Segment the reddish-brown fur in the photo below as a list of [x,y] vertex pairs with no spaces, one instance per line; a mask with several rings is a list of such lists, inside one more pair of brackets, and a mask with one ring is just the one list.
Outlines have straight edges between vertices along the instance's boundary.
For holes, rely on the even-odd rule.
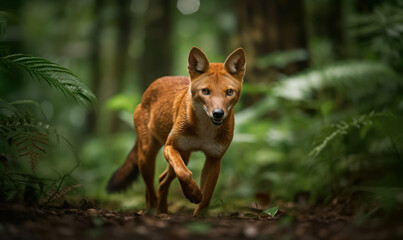
[[[233,107],[239,100],[245,68],[246,60],[243,49],[238,49],[231,54],[224,63],[209,63],[204,53],[199,49],[195,47],[189,52],[188,69],[190,77],[167,77],[159,78],[150,85],[143,95],[142,101],[137,107],[134,113],[134,122],[138,137],[136,143],[123,166],[117,170],[111,179],[108,186],[108,191],[114,191],[126,188],[134,178],[137,167],[145,181],[147,207],[155,208],[162,213],[167,212],[167,196],[170,183],[177,176],[184,194],[192,203],[198,203],[193,215],[198,214],[201,209],[209,205],[218,177],[221,165],[221,158],[232,141],[234,125],[234,116]],[[202,172],[200,189],[192,178],[192,174],[186,166],[192,151],[203,151],[206,156],[206,161]],[[159,178],[158,194],[154,188],[155,157],[162,146],[164,146],[164,155],[169,164]],[[213,112],[220,110],[223,118],[216,118]]]

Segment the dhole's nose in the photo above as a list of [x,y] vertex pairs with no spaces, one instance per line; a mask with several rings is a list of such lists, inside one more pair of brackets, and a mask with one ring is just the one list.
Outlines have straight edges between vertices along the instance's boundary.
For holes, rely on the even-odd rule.
[[214,118],[219,119],[223,118],[224,114],[224,111],[221,109],[214,109],[212,113]]

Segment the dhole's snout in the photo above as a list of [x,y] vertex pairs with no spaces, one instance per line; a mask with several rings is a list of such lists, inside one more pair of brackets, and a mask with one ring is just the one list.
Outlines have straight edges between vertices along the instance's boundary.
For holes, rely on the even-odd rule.
[[221,109],[214,109],[212,113],[213,117],[218,120],[222,119],[224,116],[224,111]]
[[211,118],[211,120],[213,124],[218,126],[222,124],[224,119],[225,113],[222,109],[217,108],[213,110],[212,113],[213,118]]

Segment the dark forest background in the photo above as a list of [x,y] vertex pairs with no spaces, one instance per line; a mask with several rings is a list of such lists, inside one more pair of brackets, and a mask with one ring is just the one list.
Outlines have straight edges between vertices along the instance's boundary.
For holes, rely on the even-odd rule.
[[[15,0],[0,2],[1,24],[0,98],[1,102],[1,201],[23,201],[33,204],[45,204],[62,199],[73,202],[84,197],[108,206],[139,209],[144,206],[144,185],[140,179],[126,194],[107,195],[105,188],[109,177],[124,160],[135,140],[132,119],[132,113],[146,87],[158,77],[168,75],[187,75],[187,55],[192,46],[199,46],[213,62],[221,62],[236,48],[243,47],[247,54],[247,68],[241,102],[237,105],[235,137],[223,160],[223,168],[212,201],[212,208],[229,210],[255,202],[264,208],[291,201],[303,201],[307,204],[325,204],[338,199],[349,201],[354,211],[391,212],[402,208],[403,198],[402,118],[403,102],[403,0],[326,0],[314,1],[270,0],[237,1],[161,0],[100,0],[78,1]],[[95,95],[97,100],[89,104],[79,104],[45,80],[36,81],[35,73],[9,67],[8,55],[22,53],[46,59],[71,70]],[[172,211],[187,203],[176,180],[169,199]],[[188,166],[197,179],[204,162],[203,154],[194,153]],[[13,129],[20,131],[22,138],[8,135],[8,127],[16,122],[10,104],[20,117]],[[167,163],[160,153],[157,160],[157,177]],[[36,136],[26,129],[17,129],[29,121],[34,122]]]

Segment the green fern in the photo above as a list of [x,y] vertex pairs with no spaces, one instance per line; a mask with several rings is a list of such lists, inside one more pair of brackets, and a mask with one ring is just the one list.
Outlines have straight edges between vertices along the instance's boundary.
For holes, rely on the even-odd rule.
[[[355,102],[369,96],[373,99],[377,98],[376,104],[379,105],[385,104],[390,98],[394,98],[402,86],[402,81],[390,67],[380,62],[358,61],[351,61],[332,64],[323,67],[311,69],[299,74],[284,79],[273,85],[267,92],[267,96],[259,102],[248,108],[241,111],[236,114],[237,124],[236,128],[244,124],[249,124],[250,120],[257,119],[272,111],[277,111],[284,108],[283,100],[294,102],[311,103],[316,98],[315,94],[326,88],[329,89],[334,89],[345,96],[349,100]],[[367,107],[361,104],[361,108]]]
[[34,172],[39,159],[43,158],[47,151],[49,144],[49,139],[48,134],[50,127],[47,125],[37,121],[32,116],[28,115],[22,116],[13,115],[9,116],[0,116],[0,149],[2,153],[7,152],[7,149],[13,149],[8,153],[16,159],[23,159],[28,158],[30,161],[32,172]]
[[380,86],[390,89],[395,89],[398,84],[401,84],[400,81],[396,81],[396,76],[393,70],[385,64],[378,62],[356,61],[352,61],[348,62],[337,63],[320,68],[310,70],[283,80],[273,87],[273,96],[295,101],[306,101],[311,99],[314,92],[326,87],[333,87],[341,90],[350,96],[356,98],[369,93],[374,93],[378,91]]
[[9,159],[22,159],[27,158],[30,160],[32,172],[34,172],[38,160],[44,157],[47,151],[51,137],[55,139],[58,144],[60,144],[62,139],[72,150],[74,154],[76,154],[70,142],[62,136],[58,134],[57,130],[45,122],[39,120],[34,116],[26,112],[22,112],[14,106],[16,105],[25,104],[32,105],[39,109],[44,119],[47,119],[41,108],[39,103],[29,100],[18,101],[10,103],[0,99],[0,154],[2,154],[5,162]]
[[[28,203],[32,202],[36,203],[41,197],[52,189],[57,189],[44,205],[48,204],[55,196],[63,197],[67,190],[63,190],[64,180],[78,167],[79,163],[77,154],[69,141],[58,133],[54,128],[47,124],[38,120],[33,116],[27,113],[22,113],[14,106],[3,101],[0,101],[0,159],[4,175],[0,175],[0,190],[7,195],[9,200],[23,193],[24,195],[24,201]],[[59,145],[63,142],[71,149],[75,156],[76,164],[68,173],[58,179],[46,179],[31,175],[9,172],[8,169],[10,161],[15,161],[28,159],[30,162],[32,173],[35,173],[35,169],[38,161],[44,158],[50,145],[51,139]]]
[[[0,175],[0,200],[10,200],[23,197],[25,202],[31,204],[37,204],[42,195],[50,192],[50,189],[55,189],[46,200],[45,205],[55,198],[61,198],[69,191],[78,186],[63,187],[65,179],[78,167],[79,163],[77,154],[69,141],[65,138],[57,133],[56,129],[46,123],[47,119],[39,103],[32,100],[20,100],[13,102],[8,102],[0,99],[0,161],[3,168]],[[41,58],[22,54],[18,54],[8,55],[6,48],[0,48],[0,70],[16,70],[21,69],[26,71],[32,78],[46,83],[60,91],[65,95],[72,97],[75,101],[85,104],[93,102],[95,98],[94,94],[68,69],[57,64]],[[46,179],[35,176],[35,169],[39,160],[44,157],[50,144],[51,140],[56,141],[58,145],[65,142],[75,156],[76,164],[69,172],[58,179]],[[10,161],[16,161],[26,159],[30,161],[31,169],[33,174],[25,174],[12,172],[8,170]],[[26,112],[21,111],[16,105],[32,105],[35,110],[39,110],[42,116],[42,120],[39,118]],[[2,12],[0,12],[0,37],[4,34],[7,26],[7,21]],[[11,79],[17,77],[11,71],[10,73]]]
[[42,58],[31,56],[24,54],[14,54],[0,57],[0,63],[4,64],[8,69],[15,69],[20,68],[25,70],[33,79],[42,80],[59,90],[65,95],[69,95],[76,101],[82,103],[90,103],[94,101],[96,97],[79,79],[76,75],[73,74],[70,70],[59,65]]
[[347,121],[342,121],[327,128],[323,129],[323,134],[316,139],[314,143],[315,147],[313,149],[309,154],[309,156],[316,158],[337,138],[341,136],[346,135],[353,129],[359,129],[366,126],[371,126],[376,121],[382,119],[389,118],[393,117],[393,114],[383,112],[379,113],[370,112],[372,113],[362,115],[357,117],[353,117],[350,121],[346,122]]
[[403,55],[401,54],[403,50],[403,33],[402,29],[403,17],[403,0],[398,0],[396,1],[387,1],[375,7],[374,11],[370,13],[360,13],[351,15],[347,20],[347,24],[349,27],[350,34],[364,44],[366,49],[370,49],[379,55],[382,60],[386,60],[390,64],[398,69],[401,68],[403,61]]
[[25,157],[29,158],[31,165],[32,172],[35,172],[36,165],[39,159],[44,157],[45,154],[49,145],[49,139],[46,133],[27,133],[23,135],[19,134],[18,137],[13,138],[13,143],[17,148],[19,158],[23,158]]
[[73,191],[73,190],[82,186],[82,184],[73,184],[75,185],[71,185],[62,187],[60,185],[60,188],[55,190],[56,189],[51,189],[46,192],[46,195],[41,201],[43,205],[47,205],[49,203],[53,201],[64,199],[69,192]]

